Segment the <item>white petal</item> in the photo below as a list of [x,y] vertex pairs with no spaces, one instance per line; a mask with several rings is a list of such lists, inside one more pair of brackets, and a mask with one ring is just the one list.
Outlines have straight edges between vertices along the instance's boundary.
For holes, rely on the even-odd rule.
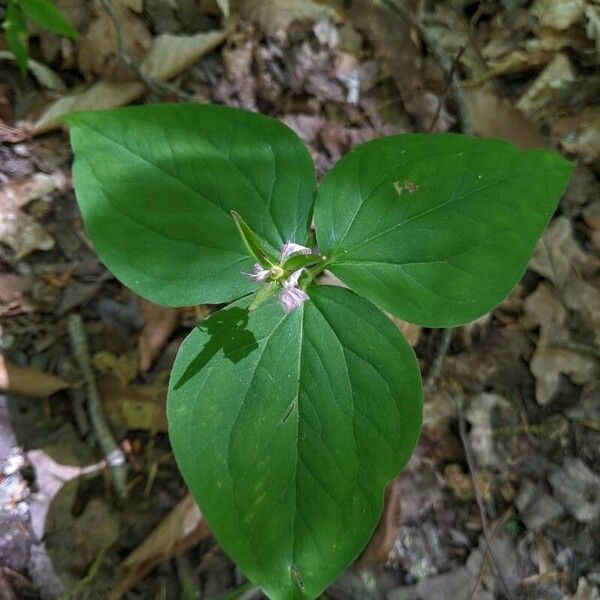
[[299,269],[299,270],[293,272],[283,284],[284,288],[284,289],[291,288],[297,286],[298,281],[303,269]]
[[288,242],[283,246],[280,257],[281,261],[285,261],[289,257],[294,254],[300,253],[303,254],[311,254],[311,249],[302,245],[290,242]]
[[304,291],[294,287],[284,288],[280,294],[280,301],[284,311],[289,313],[301,306],[309,297]]

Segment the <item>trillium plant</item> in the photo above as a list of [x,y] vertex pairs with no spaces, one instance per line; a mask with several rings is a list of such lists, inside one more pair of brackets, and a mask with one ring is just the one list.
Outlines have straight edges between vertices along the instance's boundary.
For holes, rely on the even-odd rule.
[[[74,154],[73,181],[87,230],[106,266],[126,285],[146,299],[171,307],[207,303],[224,306],[196,326],[181,346],[171,376],[167,406],[170,438],[180,470],[220,545],[272,600],[313,600],[361,553],[379,520],[386,485],[405,466],[418,440],[422,417],[422,384],[415,354],[386,313],[425,327],[452,327],[478,318],[501,302],[518,282],[569,178],[573,166],[552,151],[522,151],[503,141],[478,139],[454,134],[406,134],[369,141],[343,157],[317,187],[312,159],[300,139],[278,120],[223,106],[177,104],[126,108],[112,111],[80,113],[68,117]],[[345,286],[319,285],[324,270],[334,274]]]

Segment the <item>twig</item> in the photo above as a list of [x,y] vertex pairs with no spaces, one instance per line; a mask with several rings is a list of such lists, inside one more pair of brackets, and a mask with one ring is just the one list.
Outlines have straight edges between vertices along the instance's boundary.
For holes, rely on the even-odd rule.
[[[394,12],[398,14],[413,27],[417,29],[422,39],[438,63],[446,73],[451,74],[453,62],[452,58],[446,51],[438,40],[434,33],[422,23],[408,7],[402,2],[396,3],[392,0],[382,0],[382,3]],[[468,135],[472,135],[472,130],[466,101],[463,92],[458,74],[455,71],[450,78],[449,89],[453,96],[457,106],[459,123],[462,133]]]
[[[471,595],[469,596],[469,600],[474,600],[481,584],[483,576],[484,569],[489,552],[489,546],[486,545],[486,549],[483,555],[477,579]],[[494,526],[491,532],[490,542],[495,537],[500,528],[504,526],[508,520],[512,515],[514,511],[512,507],[509,507],[505,513],[501,518]]]
[[84,591],[94,580],[97,576],[108,550],[110,546],[107,546],[100,549],[90,567],[87,573],[83,579],[79,581],[73,589],[60,599],[62,600],[74,600],[82,597]]
[[454,330],[451,328],[443,330],[442,338],[436,354],[429,370],[427,378],[424,387],[424,393],[429,393],[433,390],[442,371],[443,363],[449,349]]
[[127,470],[125,456],[122,450],[117,444],[103,412],[91,364],[90,356],[87,339],[84,329],[83,322],[79,314],[71,314],[67,321],[67,327],[69,332],[72,348],[80,370],[87,387],[87,407],[91,424],[105,458],[106,462],[111,469],[115,488],[122,499],[126,496],[126,476]]
[[582,354],[589,355],[597,359],[600,359],[600,350],[590,345],[580,343],[571,341],[563,341],[561,342],[549,343],[547,346],[551,348],[557,348],[570,350],[574,352]]
[[474,495],[479,511],[485,541],[492,563],[503,589],[504,593],[509,600],[512,600],[509,586],[506,580],[492,545],[492,535],[489,529],[489,524],[486,516],[485,509],[478,486],[476,469],[467,435],[465,419],[463,414],[462,403],[462,396],[458,384],[454,382],[454,391],[451,395],[456,407],[459,424],[459,434],[464,450]]
[[176,86],[164,81],[149,77],[145,74],[139,64],[130,56],[125,47],[123,35],[118,16],[113,4],[113,0],[99,0],[108,13],[114,27],[117,45],[117,53],[121,59],[149,89],[158,94],[164,95],[165,93],[172,94],[184,101],[193,101],[194,97],[181,90]]
[[447,98],[451,82],[455,74],[457,66],[467,47],[463,46],[454,58],[450,72],[448,73],[446,87],[442,96],[440,96],[435,113],[428,130],[429,133],[433,132],[441,113],[444,104]]

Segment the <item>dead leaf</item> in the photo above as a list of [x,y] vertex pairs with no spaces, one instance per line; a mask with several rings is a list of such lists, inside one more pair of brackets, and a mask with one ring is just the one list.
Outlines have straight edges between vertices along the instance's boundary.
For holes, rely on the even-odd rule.
[[17,261],[21,260],[26,256],[35,250],[51,250],[54,246],[55,242],[48,232],[44,229],[29,215],[18,209],[4,209],[0,208],[0,241],[10,247],[15,253],[14,259]]
[[229,8],[231,15],[241,20],[260,24],[260,30],[268,34],[275,34],[279,31],[286,31],[293,21],[316,21],[320,18],[327,16],[336,21],[342,20],[343,16],[342,11],[329,3],[317,0],[231,0]]
[[488,66],[476,47],[471,41],[469,29],[469,23],[455,3],[444,3],[440,2],[435,4],[435,9],[428,24],[441,44],[451,57],[458,56],[461,52],[460,64],[465,68],[468,78],[477,80],[487,72]]
[[120,387],[124,388],[138,376],[138,360],[136,352],[130,352],[117,356],[107,351],[101,351],[93,355],[92,359],[92,363],[96,371],[103,374],[109,374],[115,377]]
[[[413,116],[424,131],[429,129],[436,115],[439,104],[439,97],[427,89],[425,82],[423,59],[421,49],[415,41],[411,27],[402,18],[385,7],[367,0],[355,0],[349,12],[351,24],[366,37],[373,47],[375,56],[382,65],[382,69],[388,76],[392,77],[400,95],[406,112]],[[447,131],[454,122],[454,118],[444,106],[441,111],[435,124],[434,131]]]
[[[42,134],[61,126],[61,117],[72,112],[86,110],[101,110],[126,105],[141,96],[146,89],[144,84],[138,81],[115,81],[101,80],[87,88],[78,89],[52,103],[37,119],[32,128],[33,135]],[[157,79],[173,77],[179,73],[178,69],[184,69],[221,43],[225,37],[222,32],[211,32],[190,36],[177,36],[166,34],[159,36],[155,40],[152,47],[140,66],[146,76]]]
[[487,138],[499,138],[506,139],[520,148],[526,149],[535,148],[542,148],[546,145],[539,133],[538,129],[526,115],[507,101],[497,96],[483,87],[465,87],[464,92],[472,127],[477,135]]
[[531,14],[538,18],[540,23],[545,26],[560,30],[565,30],[583,19],[584,13],[584,6],[582,0],[535,0],[531,8]]
[[383,564],[388,561],[392,552],[402,524],[401,489],[400,480],[397,476],[389,485],[386,491],[383,511],[377,527],[370,540],[366,548],[356,562],[354,567],[360,570],[366,569],[379,564]]
[[108,417],[114,427],[129,430],[137,430],[163,432],[167,432],[166,406],[167,386],[159,384],[139,385],[130,385],[124,388],[111,377],[100,377],[97,382],[103,406]]
[[0,187],[0,210],[5,209],[9,209],[22,208],[31,201],[45,196],[50,194],[56,190],[66,191],[70,185],[68,179],[62,171],[57,171],[51,174],[36,173],[30,177],[23,179],[18,179],[10,181]]
[[[449,488],[453,495],[459,500],[466,502],[474,498],[472,482],[469,474],[464,472],[462,466],[456,463],[450,463],[444,469],[444,477]],[[479,469],[476,473],[476,482],[479,494],[484,499],[488,500],[491,495],[492,479],[489,473]]]
[[70,387],[70,383],[52,374],[46,373],[34,367],[18,367],[8,362],[5,358],[3,354],[0,354],[0,390],[7,391],[28,397],[37,398],[45,398],[59,391]]
[[563,467],[552,471],[548,477],[553,489],[553,494],[561,503],[579,522],[588,523],[597,520],[600,515],[600,477],[590,469],[581,459],[568,457],[564,461]]
[[160,80],[170,79],[190,66],[203,56],[223,43],[225,39],[225,33],[220,31],[213,31],[189,36],[181,35],[175,35],[166,33],[158,36],[153,42],[150,50],[140,64],[140,69],[145,76]]
[[549,63],[521,97],[516,104],[517,108],[537,118],[539,111],[549,105],[555,97],[576,80],[576,74],[572,62],[566,54],[562,53],[557,53],[553,60]]
[[160,306],[138,297],[138,303],[141,314],[144,321],[144,326],[138,338],[139,360],[139,368],[142,373],[147,372],[167,341],[177,328],[180,322],[180,312],[173,308]]
[[156,566],[186,551],[210,535],[210,530],[191,494],[187,494],[171,511],[142,543],[123,560],[121,575],[118,582],[108,596],[108,600],[118,600],[134,585],[143,578]]
[[287,114],[281,120],[289,127],[308,145],[313,144],[326,121],[325,117],[320,115],[298,114]]
[[596,45],[596,49],[600,51],[600,6],[588,4],[585,9],[586,23],[586,33],[589,39],[594,41]]
[[552,137],[558,141],[565,152],[579,156],[585,164],[590,165],[598,172],[600,172],[600,106],[592,106],[583,109],[580,113],[572,117],[566,117],[555,122],[552,129]]
[[[67,90],[65,84],[56,72],[55,72],[47,66],[31,58],[28,58],[27,63],[30,72],[36,79],[40,85],[49,90],[60,93],[63,93]],[[0,53],[0,60],[9,60],[14,61],[15,57],[11,52],[2,50]]]
[[88,110],[100,110],[119,107],[129,103],[143,94],[145,87],[141,82],[133,81],[126,81],[122,82],[101,80],[86,89],[75,90],[68,95],[60,98],[50,104],[34,123],[32,129],[33,135],[39,135],[60,127],[62,117],[72,112]]
[[560,216],[552,222],[537,245],[528,267],[554,283],[559,289],[563,289],[570,276],[575,273],[585,274],[597,266],[597,260],[585,253],[580,247],[573,236],[572,223],[567,217]]
[[[133,79],[134,75],[118,54],[118,46],[113,19],[105,7],[98,2],[95,6],[95,18],[81,40],[78,51],[78,62],[79,70],[88,81],[100,77],[110,80],[120,81]],[[149,49],[152,43],[151,36],[144,21],[128,7],[129,2],[122,0],[111,0],[113,8],[121,30],[124,49],[128,56],[135,61],[139,61]]]
[[3,185],[0,189],[0,242],[4,243],[13,249],[15,253],[15,260],[20,260],[30,253],[35,250],[48,250],[54,247],[54,240],[34,218],[20,210],[30,201],[47,195],[57,189],[67,189],[67,179],[62,172],[58,171],[50,175],[38,173],[28,178],[12,181]]
[[8,274],[4,273],[0,275],[0,315],[5,316],[5,315],[12,316],[25,313],[29,313],[33,311],[33,307],[25,297],[26,289],[31,287],[24,277],[13,274]]
[[492,393],[482,393],[470,398],[465,417],[472,426],[468,434],[471,447],[478,467],[489,468],[497,468],[503,461],[496,450],[495,445],[496,439],[494,435],[493,418],[495,412],[508,413],[512,410],[512,405],[502,396]]
[[561,375],[566,375],[576,384],[583,385],[597,377],[598,363],[593,356],[573,350],[568,346],[569,332],[565,324],[567,311],[553,286],[548,282],[541,282],[535,291],[526,298],[524,304],[524,323],[529,329],[539,324],[540,332],[536,349],[530,361],[530,369],[536,380],[536,399],[540,405],[547,405],[554,399],[559,388]]
[[402,333],[410,345],[413,349],[418,343],[421,336],[422,331],[422,327],[402,320],[389,313],[386,313],[387,315],[394,323]]

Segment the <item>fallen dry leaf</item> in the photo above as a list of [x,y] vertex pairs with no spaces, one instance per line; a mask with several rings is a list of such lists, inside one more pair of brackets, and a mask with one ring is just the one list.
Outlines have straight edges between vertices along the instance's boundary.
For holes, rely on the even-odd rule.
[[122,82],[101,80],[94,84],[90,88],[77,89],[51,103],[33,124],[32,131],[33,135],[39,135],[60,127],[62,117],[72,112],[88,110],[100,110],[119,107],[127,104],[143,94],[145,87],[141,82],[133,81],[126,81]]
[[0,210],[5,209],[9,209],[22,208],[31,201],[47,195],[57,190],[66,191],[69,185],[69,180],[62,171],[57,171],[51,174],[37,173],[28,178],[12,180],[4,184],[0,187]]
[[546,145],[539,133],[537,126],[521,111],[505,100],[497,96],[492,92],[480,86],[464,88],[464,93],[473,129],[477,135],[487,138],[501,138],[509,141],[518,147],[523,149],[542,148]]
[[[66,87],[59,75],[47,66],[31,58],[27,59],[27,65],[30,73],[35,77],[39,84],[45,88],[55,92],[62,93],[66,92]],[[15,59],[12,52],[2,50],[0,53],[0,60],[9,60],[14,61]]]
[[34,367],[17,367],[6,360],[3,354],[0,354],[0,390],[6,391],[28,397],[37,398],[44,398],[50,396],[56,392],[70,387],[70,383],[52,374],[46,373]]
[[134,585],[143,578],[156,566],[182,553],[210,535],[210,530],[191,494],[187,494],[171,511],[142,543],[123,560],[121,575],[118,582],[108,596],[108,600],[118,600]]
[[577,115],[560,119],[553,124],[552,131],[553,138],[557,140],[565,152],[581,157],[584,163],[591,166],[595,171],[600,172],[600,107],[596,106],[585,108]]
[[[369,0],[355,0],[349,12],[351,24],[366,37],[373,47],[375,56],[380,62],[385,73],[392,77],[401,96],[404,109],[416,119],[423,130],[427,131],[435,118],[439,104],[439,97],[427,89],[424,76],[423,59],[421,49],[415,41],[411,27],[398,15],[381,5],[375,5]],[[454,117],[443,106],[434,127],[434,131],[447,131],[454,122]]]
[[0,275],[0,315],[4,315],[13,316],[24,313],[29,313],[33,311],[33,307],[25,297],[25,293],[31,286],[29,282],[24,277],[13,274],[4,273]]
[[170,79],[190,66],[200,58],[223,43],[225,39],[225,33],[220,31],[213,31],[189,36],[181,35],[175,35],[166,33],[158,36],[153,42],[151,49],[141,63],[139,67],[145,76],[161,80]]
[[[95,17],[80,43],[78,53],[78,62],[79,70],[88,81],[100,77],[110,80],[131,80],[134,76],[129,68],[118,54],[118,47],[115,29],[112,17],[105,7],[98,2],[95,6]],[[132,60],[139,61],[148,51],[152,43],[152,38],[143,20],[128,7],[128,2],[124,0],[111,0],[114,12],[118,20],[125,52]]]
[[567,218],[561,215],[552,222],[537,245],[528,267],[532,270],[552,281],[559,289],[563,290],[567,281],[573,274],[586,274],[598,266],[598,260],[586,254],[577,243],[573,235],[572,222]]
[[553,286],[548,282],[543,282],[524,300],[524,323],[529,329],[539,325],[540,331],[536,349],[530,361],[530,369],[536,380],[536,399],[540,405],[547,405],[554,399],[559,388],[561,375],[567,375],[575,384],[582,385],[594,380],[598,373],[598,361],[591,355],[571,349],[569,345],[569,332],[565,324],[567,311]]
[[92,359],[92,363],[96,371],[103,374],[110,374],[116,379],[121,388],[124,388],[138,376],[138,359],[135,352],[129,352],[118,356],[107,351],[101,351],[93,355]]
[[360,570],[384,563],[388,561],[392,552],[402,524],[401,490],[400,479],[397,477],[391,482],[386,490],[383,512],[380,518],[379,523],[366,548],[356,562],[354,567]]
[[540,24],[559,30],[564,30],[570,27],[576,23],[583,20],[584,12],[584,4],[582,0],[535,0],[530,10],[532,15],[539,19]]
[[315,21],[322,17],[327,16],[337,21],[342,20],[343,14],[329,3],[317,0],[231,0],[229,4],[229,11],[232,16],[241,20],[259,24],[261,30],[268,34],[275,34],[280,31],[286,31],[293,22],[298,20],[307,21]]
[[0,208],[0,241],[10,247],[15,253],[15,260],[19,261],[35,250],[51,250],[54,246],[55,242],[51,235],[43,228],[29,215],[18,209],[6,209]]
[[422,327],[402,320],[386,312],[387,315],[394,323],[402,333],[410,345],[413,349],[418,343],[420,339],[422,331]]
[[62,172],[58,171],[50,175],[38,173],[28,178],[10,181],[0,187],[0,242],[4,243],[13,249],[15,253],[15,260],[20,260],[30,253],[35,250],[48,250],[54,247],[54,240],[50,235],[34,218],[20,210],[30,201],[47,195],[57,189],[65,190],[68,186],[68,180]]
[[549,105],[555,98],[558,94],[576,80],[576,74],[572,62],[566,54],[561,52],[556,54],[554,58],[544,69],[521,97],[516,104],[517,108],[521,110],[535,118],[539,116],[539,111]]
[[98,381],[98,387],[104,409],[109,419],[115,428],[123,428],[129,430],[136,430],[163,432],[167,432],[166,406],[167,386],[159,384],[139,385],[130,385],[124,388],[113,377],[100,377]]
[[142,373],[147,372],[165,344],[173,333],[177,328],[180,322],[180,312],[173,308],[160,306],[138,297],[138,303],[141,314],[144,321],[144,326],[138,338],[139,360],[139,368]]
[[[144,84],[138,81],[116,81],[100,80],[90,87],[73,90],[69,95],[60,98],[48,106],[35,121],[31,131],[35,135],[42,134],[61,126],[61,117],[72,112],[87,110],[100,110],[119,107],[128,104],[142,95],[146,89]],[[220,44],[224,38],[223,32],[211,32],[190,36],[177,36],[165,34],[155,39],[151,48],[145,59],[140,63],[140,68],[146,76],[154,79],[169,78],[177,75],[180,71],[175,69],[184,69]]]

